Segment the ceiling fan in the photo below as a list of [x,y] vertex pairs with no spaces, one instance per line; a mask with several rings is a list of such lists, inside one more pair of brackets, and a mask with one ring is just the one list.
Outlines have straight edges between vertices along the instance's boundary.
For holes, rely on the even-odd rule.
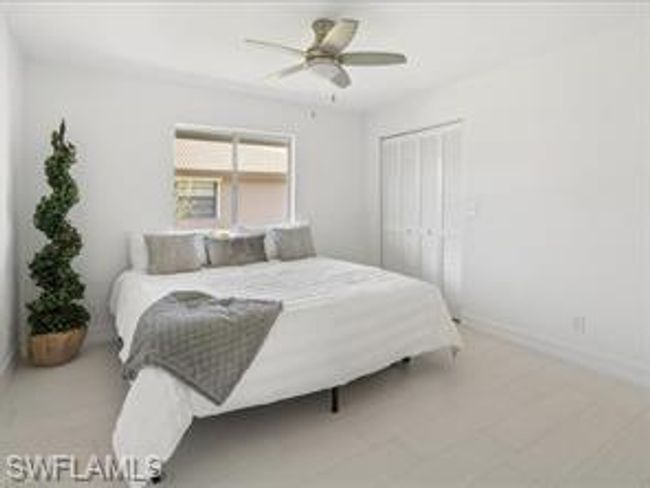
[[353,19],[342,19],[336,22],[326,18],[321,18],[313,21],[312,28],[315,35],[315,39],[311,46],[304,50],[286,46],[278,43],[249,39],[245,39],[248,44],[274,49],[301,58],[301,62],[270,75],[273,78],[282,78],[306,70],[312,71],[316,74],[329,80],[340,88],[347,88],[351,83],[351,78],[343,66],[381,66],[407,63],[406,56],[398,53],[363,51],[355,52],[343,52],[354,38],[358,25],[358,21]]

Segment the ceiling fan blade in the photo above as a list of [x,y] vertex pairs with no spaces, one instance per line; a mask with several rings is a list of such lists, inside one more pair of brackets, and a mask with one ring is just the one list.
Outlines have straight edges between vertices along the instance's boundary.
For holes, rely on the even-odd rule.
[[305,53],[299,49],[283,45],[278,43],[258,40],[250,39],[245,39],[245,42],[248,44],[260,47],[269,48],[282,52],[296,56],[303,57]]
[[281,79],[306,69],[307,68],[307,64],[303,62],[283,69],[279,71],[275,72],[271,74],[266,77],[268,79]]
[[339,60],[341,64],[349,66],[376,66],[402,64],[406,63],[407,59],[405,55],[397,53],[379,52],[348,52],[340,55]]
[[337,54],[343,51],[351,42],[356,32],[358,25],[358,21],[353,19],[341,19],[335,24],[325,36],[318,47],[323,51],[333,54]]
[[347,72],[337,63],[333,61],[320,61],[316,62],[313,62],[308,65],[311,71],[321,77],[329,80],[337,86],[341,88],[345,88],[351,84],[351,80]]

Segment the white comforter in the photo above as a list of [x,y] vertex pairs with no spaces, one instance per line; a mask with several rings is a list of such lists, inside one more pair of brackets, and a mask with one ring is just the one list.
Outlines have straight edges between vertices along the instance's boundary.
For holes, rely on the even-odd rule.
[[140,316],[155,301],[174,290],[197,290],[221,297],[231,296],[282,300],[284,308],[255,359],[227,400],[221,405],[217,406],[164,371],[153,367],[142,370],[128,392],[113,435],[115,454],[135,456],[141,459],[152,454],[168,460],[194,416],[201,417],[265,403],[345,384],[361,376],[377,371],[402,358],[441,348],[461,348],[461,340],[438,289],[433,285],[375,268],[319,257],[288,262],[275,261],[236,267],[205,269],[199,272],[160,276],[153,276],[134,271],[125,272],[116,280],[111,298],[111,310],[115,317],[118,332],[125,344],[119,356],[123,362],[127,359],[132,338]]

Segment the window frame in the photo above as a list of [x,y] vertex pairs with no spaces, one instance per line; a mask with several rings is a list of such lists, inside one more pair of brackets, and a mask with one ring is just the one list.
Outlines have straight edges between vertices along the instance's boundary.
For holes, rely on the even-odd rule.
[[[225,128],[212,126],[189,124],[175,124],[173,131],[172,144],[179,138],[220,141],[231,143],[232,172],[232,188],[230,198],[230,229],[247,224],[239,222],[239,143],[254,143],[287,146],[287,189],[285,215],[283,217],[283,222],[296,223],[296,193],[295,134],[283,133],[252,129]],[[174,179],[176,174],[175,159],[173,157],[172,166]],[[270,222],[267,224],[280,223],[278,222]],[[175,225],[179,222],[175,219]],[[217,213],[221,214],[220,208]]]

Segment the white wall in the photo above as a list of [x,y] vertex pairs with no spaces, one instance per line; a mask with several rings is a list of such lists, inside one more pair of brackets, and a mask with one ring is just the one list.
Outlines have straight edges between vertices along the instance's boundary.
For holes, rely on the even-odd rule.
[[[642,83],[644,87],[641,103],[643,113],[642,128],[644,142],[643,167],[644,174],[641,181],[645,199],[643,212],[644,216],[650,216],[650,108],[650,62],[650,5],[645,5],[645,19],[642,28],[642,50],[644,75]],[[650,301],[647,297],[650,297],[650,218],[644,218],[643,234],[642,239],[644,251],[644,261],[643,266],[645,283],[643,294],[643,299],[645,307],[645,336],[644,347],[646,359],[646,363],[650,363]]]
[[44,188],[42,163],[48,152],[49,133],[65,116],[71,138],[78,146],[79,165],[73,170],[81,190],[81,203],[74,211],[73,217],[84,238],[85,246],[77,264],[87,286],[87,299],[94,317],[95,334],[105,335],[106,307],[110,283],[127,264],[126,237],[128,232],[167,228],[173,226],[173,128],[178,122],[289,133],[296,135],[297,215],[312,221],[317,248],[322,254],[363,261],[367,244],[364,222],[363,171],[363,121],[361,116],[315,107],[313,117],[310,108],[203,86],[181,84],[142,73],[119,73],[30,61],[26,66],[24,160],[19,175],[19,228],[21,284],[21,303],[33,296],[33,287],[26,277],[26,265],[42,240],[31,224],[31,213]]
[[[370,230],[375,244],[379,242],[377,141],[380,136],[459,118],[464,118],[463,165],[463,205],[476,206],[476,216],[466,218],[463,259],[463,308],[468,322],[620,374],[650,383],[647,295],[649,253],[647,231],[650,208],[648,204],[648,90],[650,86],[647,23],[638,20],[618,30],[604,33],[542,56],[522,60],[480,76],[440,89],[421,93],[399,103],[373,112],[368,118],[368,204],[374,211]],[[573,326],[574,317],[586,317],[586,334],[579,334]],[[378,248],[374,247],[373,258],[378,261]]]
[[2,12],[0,12],[0,305],[0,376],[4,372],[11,362],[15,348],[16,322],[16,282],[14,228],[14,209],[12,201],[12,186],[14,163],[17,159],[19,127],[20,123],[19,89],[20,59]]

